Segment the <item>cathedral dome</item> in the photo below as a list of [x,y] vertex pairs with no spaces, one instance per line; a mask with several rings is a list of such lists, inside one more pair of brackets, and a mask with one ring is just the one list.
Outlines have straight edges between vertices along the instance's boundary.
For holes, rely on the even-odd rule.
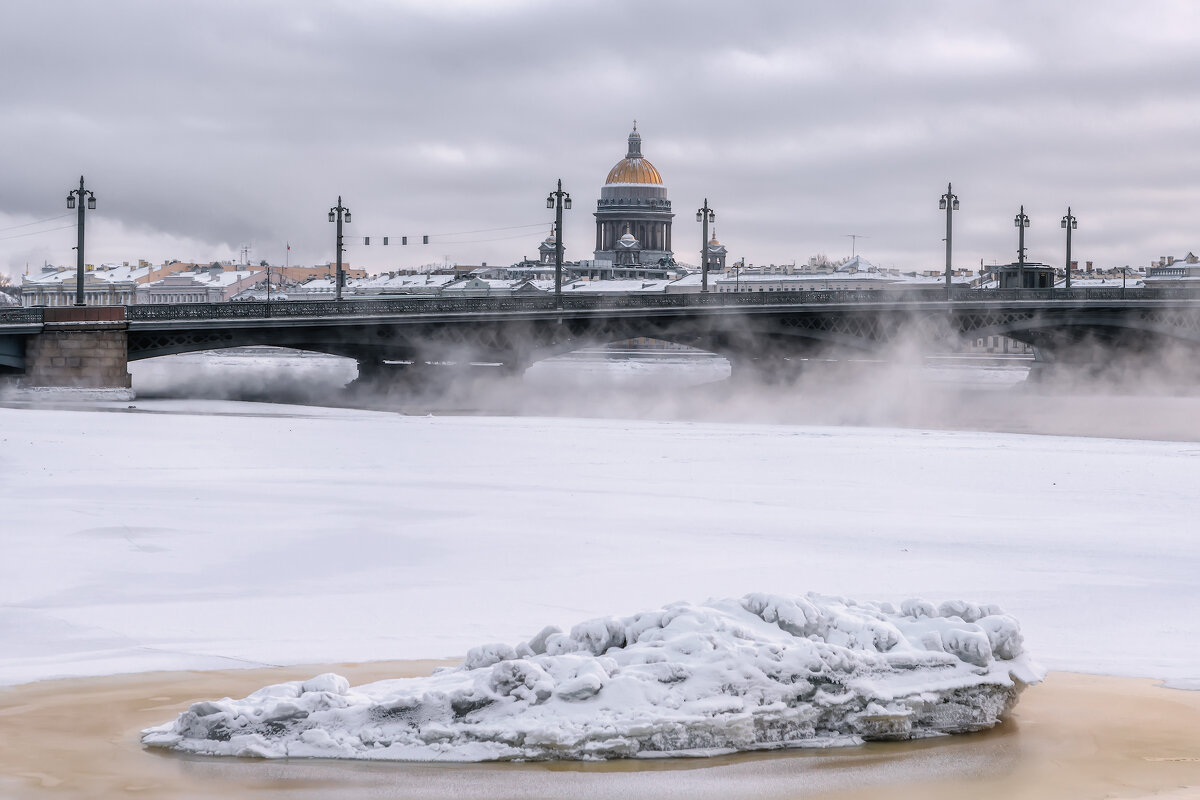
[[641,138],[635,126],[628,139],[628,151],[626,157],[616,164],[610,171],[605,182],[606,185],[621,184],[636,184],[662,186],[663,182],[658,170],[641,155]]

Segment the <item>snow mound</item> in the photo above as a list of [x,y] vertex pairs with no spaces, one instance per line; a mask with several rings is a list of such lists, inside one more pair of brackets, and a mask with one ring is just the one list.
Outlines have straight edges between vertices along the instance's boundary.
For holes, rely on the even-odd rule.
[[608,617],[582,622],[567,632],[551,626],[516,647],[496,643],[471,649],[461,667],[441,670],[428,678],[386,680],[354,688],[335,673],[266,687],[244,699],[197,702],[172,722],[143,731],[143,744],[208,755],[438,761],[573,759],[709,754],[769,748],[855,744],[868,740],[903,739],[981,730],[995,725],[1027,684],[1038,682],[1045,672],[1024,655],[1018,623],[995,607],[955,601],[936,606],[923,600],[908,600],[899,607],[810,594],[801,598],[755,594],[701,604],[677,603],[624,618]]

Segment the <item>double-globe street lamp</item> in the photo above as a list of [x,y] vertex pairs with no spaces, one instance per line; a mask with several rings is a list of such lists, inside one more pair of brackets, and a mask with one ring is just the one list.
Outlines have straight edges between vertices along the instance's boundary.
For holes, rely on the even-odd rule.
[[563,253],[562,230],[562,215],[563,209],[571,209],[572,203],[569,193],[562,190],[562,179],[557,180],[557,189],[547,196],[546,207],[555,209],[555,226],[554,230],[555,242],[555,300],[557,308],[562,309],[562,275]]
[[1071,259],[1072,231],[1077,229],[1077,219],[1072,215],[1070,206],[1067,213],[1061,220],[1061,227],[1066,230],[1066,279],[1065,288],[1071,290],[1071,268],[1072,263]]
[[1029,227],[1030,223],[1029,217],[1024,212],[1022,204],[1019,213],[1014,218],[1014,224],[1019,230],[1018,265],[1018,288],[1025,289],[1024,271],[1025,257],[1026,249],[1024,245],[1024,230]]
[[708,267],[709,263],[708,242],[708,224],[715,221],[715,212],[708,205],[707,198],[705,198],[704,204],[696,213],[696,222],[702,222],[702,243],[701,254],[702,276],[702,285],[701,292],[708,293]]
[[945,239],[946,249],[945,286],[948,297],[951,287],[952,268],[951,264],[952,244],[952,212],[959,210],[960,205],[957,196],[952,193],[952,186],[948,182],[947,192],[940,197],[939,208],[946,211],[946,235]]
[[76,199],[78,199],[77,246],[77,275],[76,298],[74,305],[79,306],[85,305],[84,281],[85,269],[84,243],[85,221],[85,199],[87,210],[93,210],[97,207],[94,193],[85,189],[83,176],[81,175],[79,188],[68,192],[67,201],[67,209],[76,209]]
[[339,195],[337,205],[330,209],[328,216],[329,222],[336,222],[336,263],[335,286],[335,299],[341,302],[344,281],[342,255],[344,251],[343,244],[343,222],[351,223],[351,211],[342,205],[342,199]]

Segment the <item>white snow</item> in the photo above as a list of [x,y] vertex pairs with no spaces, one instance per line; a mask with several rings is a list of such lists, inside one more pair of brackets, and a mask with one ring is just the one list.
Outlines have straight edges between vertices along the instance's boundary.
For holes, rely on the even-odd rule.
[[600,758],[677,755],[857,743],[867,740],[916,738],[989,729],[1015,703],[1020,690],[1044,675],[1023,653],[1018,623],[998,609],[955,600],[940,605],[910,599],[900,607],[813,595],[797,598],[753,593],[742,598],[695,605],[682,602],[623,618],[605,617],[576,624],[567,634],[551,626],[516,647],[495,643],[470,649],[462,666],[427,678],[381,681],[351,690],[346,679],[332,673],[261,689],[243,700],[198,701],[174,721],[142,732],[145,744],[207,755],[457,761]]
[[876,601],[914,596],[986,598],[1019,619],[1029,649],[1049,668],[1162,678],[1184,686],[1200,681],[1200,536],[1200,445],[1195,443],[815,426],[489,417],[407,417],[388,413],[227,402],[139,400],[76,410],[0,409],[0,684],[123,672],[461,656],[481,641],[518,641],[540,626],[611,614],[622,616],[678,599],[810,591]]

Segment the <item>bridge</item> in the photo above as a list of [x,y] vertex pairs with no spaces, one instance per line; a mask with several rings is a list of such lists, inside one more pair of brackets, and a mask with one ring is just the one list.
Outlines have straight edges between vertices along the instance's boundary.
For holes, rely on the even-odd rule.
[[1116,288],[904,291],[872,290],[636,295],[563,295],[560,307],[553,294],[460,298],[424,296],[385,300],[25,308],[0,311],[0,369],[32,386],[129,387],[128,361],[174,354],[251,345],[274,345],[356,358],[364,381],[421,372],[413,367],[486,364],[516,373],[544,357],[634,337],[650,337],[693,347],[726,357],[735,368],[771,373],[807,356],[880,355],[897,346],[952,347],[963,340],[1002,335],[1035,346],[1040,363],[1094,363],[1120,352],[1142,355],[1172,346],[1200,350],[1200,295],[1188,289]]

